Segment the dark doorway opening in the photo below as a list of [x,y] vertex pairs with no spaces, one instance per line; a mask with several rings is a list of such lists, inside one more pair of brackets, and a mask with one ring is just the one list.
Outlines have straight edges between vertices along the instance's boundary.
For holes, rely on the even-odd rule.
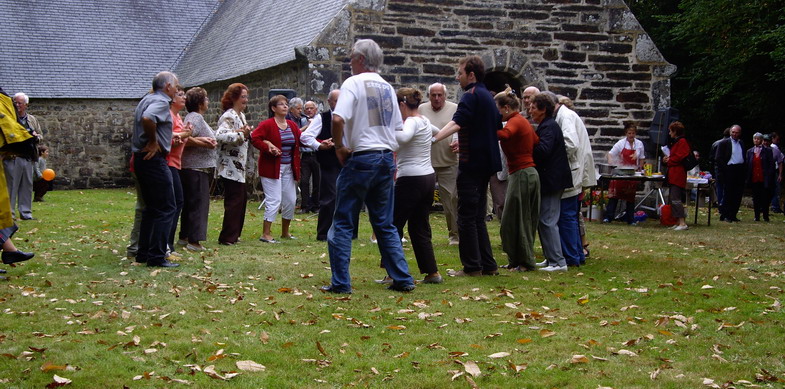
[[518,97],[521,97],[522,89],[521,91],[522,85],[521,81],[508,72],[494,71],[486,74],[485,79],[485,84],[488,89],[495,94],[502,91],[506,88],[505,85],[509,85],[515,92]]

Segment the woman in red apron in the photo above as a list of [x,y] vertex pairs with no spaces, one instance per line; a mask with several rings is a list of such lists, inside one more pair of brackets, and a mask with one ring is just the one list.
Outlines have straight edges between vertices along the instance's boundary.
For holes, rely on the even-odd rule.
[[[635,137],[637,132],[637,127],[635,123],[629,122],[625,122],[625,129],[626,136],[615,144],[608,154],[609,163],[613,164],[617,164],[621,167],[629,167],[640,168],[640,163],[645,159],[643,143]],[[635,199],[638,185],[638,181],[633,181],[611,180],[608,192],[609,199],[603,221],[604,223],[608,223],[614,220],[616,215],[616,208],[620,199],[626,202],[626,210],[624,214],[624,220],[631,225],[635,225],[634,217]]]

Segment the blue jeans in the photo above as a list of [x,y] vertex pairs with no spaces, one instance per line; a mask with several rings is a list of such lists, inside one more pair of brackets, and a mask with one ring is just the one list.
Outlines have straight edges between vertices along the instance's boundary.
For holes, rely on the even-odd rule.
[[578,218],[578,213],[580,209],[578,195],[561,199],[560,208],[560,215],[558,223],[560,239],[561,239],[562,252],[567,264],[577,266],[585,263],[585,258],[581,242]]
[[156,264],[163,262],[165,258],[172,220],[176,209],[174,192],[171,172],[162,153],[157,154],[149,160],[144,160],[145,153],[136,153],[134,159],[135,170],[145,205],[142,216],[138,249],[136,257],[138,262],[145,262]]
[[332,225],[329,230],[327,237],[332,275],[331,285],[334,290],[340,292],[351,292],[351,282],[349,267],[352,245],[352,236],[362,203],[366,204],[371,224],[376,235],[383,265],[396,286],[414,285],[413,277],[409,274],[408,265],[405,259],[397,229],[393,224],[394,186],[393,176],[396,170],[392,152],[379,152],[352,154],[339,174],[336,185],[336,199]]

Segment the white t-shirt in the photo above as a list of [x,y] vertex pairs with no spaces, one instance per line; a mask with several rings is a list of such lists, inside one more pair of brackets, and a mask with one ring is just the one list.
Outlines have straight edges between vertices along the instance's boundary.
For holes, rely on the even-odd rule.
[[343,118],[345,122],[343,139],[345,145],[354,152],[370,150],[397,150],[398,144],[395,138],[395,131],[402,131],[403,123],[397,102],[395,91],[378,73],[366,72],[351,77],[342,84],[340,91],[340,96],[333,114]]
[[423,117],[408,117],[404,123],[403,131],[396,132],[396,139],[399,145],[397,156],[398,177],[411,176],[421,176],[435,173],[431,163],[431,150],[432,138],[440,129],[433,126],[427,118]]
[[[629,143],[626,137],[618,141],[611,149],[609,153],[618,164],[621,165],[622,159],[621,154],[623,149],[633,150]],[[645,159],[644,144],[639,139],[635,138],[634,141],[634,149],[637,153],[637,160],[641,160]]]

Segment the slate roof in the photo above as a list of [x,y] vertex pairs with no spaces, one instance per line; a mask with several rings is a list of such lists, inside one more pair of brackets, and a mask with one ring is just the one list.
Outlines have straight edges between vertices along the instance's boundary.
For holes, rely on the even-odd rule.
[[295,59],[295,48],[310,44],[340,11],[349,0],[225,0],[215,15],[194,40],[175,69],[183,84],[190,86],[201,85],[215,81],[228,79],[285,63]]
[[0,0],[0,25],[4,31],[0,48],[0,82],[8,94],[22,91],[35,98],[139,98],[149,89],[152,77],[159,71],[172,69],[188,44],[223,1],[217,0]]

